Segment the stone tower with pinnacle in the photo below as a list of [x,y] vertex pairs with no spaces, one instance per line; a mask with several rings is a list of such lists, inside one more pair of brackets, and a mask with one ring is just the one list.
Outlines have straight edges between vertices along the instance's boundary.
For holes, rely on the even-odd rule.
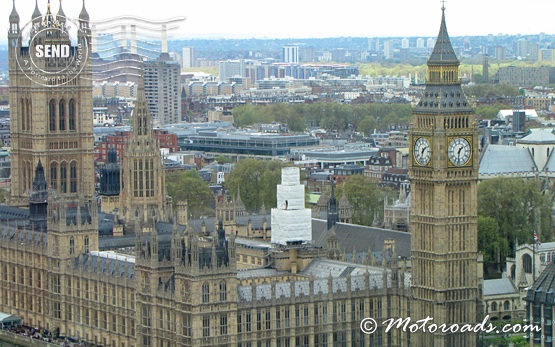
[[[412,293],[414,300],[411,316],[415,320],[431,317],[436,325],[457,323],[461,327],[465,324],[474,324],[479,318],[479,305],[481,301],[481,269],[479,265],[477,247],[477,193],[478,171],[478,140],[474,112],[462,91],[459,75],[459,61],[452,47],[446,26],[445,10],[443,6],[440,30],[433,51],[427,62],[428,70],[426,87],[423,96],[413,111],[410,138],[411,222]],[[417,334],[413,335],[414,346],[476,346],[476,332],[443,333],[439,328],[435,333]]]

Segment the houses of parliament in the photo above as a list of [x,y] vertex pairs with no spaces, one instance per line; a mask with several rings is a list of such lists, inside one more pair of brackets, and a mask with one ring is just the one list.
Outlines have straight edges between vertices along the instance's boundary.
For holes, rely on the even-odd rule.
[[[457,58],[447,33],[444,8],[437,43],[428,61],[428,77],[424,97],[414,109],[410,137],[412,202],[410,242],[401,243],[402,232],[390,232],[394,236],[370,235],[382,241],[357,246],[368,250],[364,259],[346,261],[337,256],[337,240],[343,238],[333,206],[328,213],[328,222],[312,226],[312,242],[280,244],[240,237],[222,215],[210,226],[195,227],[179,210],[174,214],[164,188],[164,176],[158,144],[152,133],[150,116],[142,83],[138,86],[138,95],[132,117],[132,134],[127,142],[121,170],[117,176],[121,184],[116,219],[123,229],[123,236],[99,237],[99,212],[94,183],[92,88],[90,54],[80,72],[72,78],[43,83],[29,77],[18,62],[31,57],[38,68],[47,71],[76,62],[75,56],[81,46],[90,46],[91,32],[85,1],[79,15],[77,40],[70,39],[61,5],[55,15],[49,6],[43,15],[37,7],[29,19],[34,40],[45,45],[71,45],[69,57],[36,57],[36,47],[22,39],[23,23],[14,5],[8,22],[12,157],[12,182],[7,205],[0,208],[0,311],[21,316],[27,325],[41,327],[103,346],[121,347],[234,346],[246,347],[327,346],[476,346],[476,333],[410,333],[397,328],[387,331],[381,323],[373,334],[362,333],[360,323],[366,316],[381,322],[389,318],[434,318],[435,324],[473,324],[481,321],[482,278],[477,249],[477,130],[473,112],[461,89]],[[127,241],[128,252],[118,252],[119,239]],[[264,266],[256,266],[253,255],[263,254]]]

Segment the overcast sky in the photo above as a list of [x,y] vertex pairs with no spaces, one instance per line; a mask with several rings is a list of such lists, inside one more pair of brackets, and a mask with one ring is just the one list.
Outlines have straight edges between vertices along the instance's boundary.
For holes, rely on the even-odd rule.
[[[248,0],[150,0],[85,0],[92,21],[130,15],[159,20],[182,16],[187,18],[169,38],[264,38],[357,37],[391,36],[408,37],[428,37],[437,35],[441,16],[441,2],[437,0],[399,0],[395,1],[359,0],[352,1],[312,0],[284,0],[270,1]],[[555,12],[555,0],[529,0],[517,3],[513,0],[448,0],[446,4],[446,17],[450,36],[500,34],[537,34],[542,32],[552,35],[555,31],[553,16]],[[29,20],[34,8],[35,0],[16,0],[16,7],[23,23]],[[8,16],[12,9],[12,0],[0,0],[0,19],[2,33],[6,33],[8,29]],[[82,4],[81,0],[63,0],[63,7],[67,16],[73,18],[78,16]],[[47,0],[38,0],[40,11],[45,13],[47,5]],[[52,0],[52,11],[57,13],[60,0]],[[7,42],[6,35],[1,34],[0,42]]]

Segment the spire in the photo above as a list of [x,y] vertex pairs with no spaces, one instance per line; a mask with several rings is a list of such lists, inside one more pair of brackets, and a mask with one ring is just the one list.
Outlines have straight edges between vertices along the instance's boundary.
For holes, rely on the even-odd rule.
[[16,9],[15,4],[15,0],[13,0],[13,8],[11,14],[10,13],[9,19],[10,23],[19,23],[20,19],[20,18]]
[[149,107],[147,103],[146,98],[144,83],[144,67],[142,67],[142,75],[139,79],[139,82],[137,90],[137,98],[135,108],[133,114],[133,135],[135,139],[142,136],[146,136],[150,137],[151,133],[151,125],[150,112]]
[[61,22],[66,22],[66,16],[63,10],[62,5],[62,0],[59,0],[59,10],[56,17],[57,17],[56,19]]
[[38,165],[37,165],[35,173],[35,177],[33,183],[33,191],[37,192],[40,191],[46,191],[47,189],[47,182],[45,178],[45,175],[43,166],[40,159],[39,160]]
[[51,5],[50,0],[48,0],[47,9],[47,11],[44,18],[44,24],[46,27],[50,27],[54,26],[56,22],[53,15],[52,14],[51,9]]
[[428,65],[437,65],[459,63],[459,61],[455,53],[450,40],[447,30],[445,18],[445,7],[443,3],[442,10],[442,18],[439,32],[434,48],[430,57],[428,60]]
[[114,146],[110,146],[110,147],[107,153],[108,158],[107,159],[107,163],[110,164],[117,164],[117,152]]
[[32,20],[33,24],[37,23],[41,23],[40,22],[42,15],[39,9],[38,4],[38,0],[36,0],[35,7],[34,11],[32,15]]
[[339,221],[339,217],[337,209],[337,201],[335,195],[335,183],[332,183],[332,189],[330,198],[328,203],[327,220],[327,225],[328,231],[333,226]]
[[89,21],[90,18],[85,6],[85,0],[83,0],[83,4],[82,9],[80,13],[79,18],[80,20]]

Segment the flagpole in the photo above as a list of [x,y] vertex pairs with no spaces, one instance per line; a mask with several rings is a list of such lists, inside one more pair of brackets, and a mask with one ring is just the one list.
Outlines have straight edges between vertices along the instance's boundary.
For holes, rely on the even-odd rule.
[[537,242],[538,241],[534,240],[533,247],[533,283],[535,283],[536,277],[536,248]]

